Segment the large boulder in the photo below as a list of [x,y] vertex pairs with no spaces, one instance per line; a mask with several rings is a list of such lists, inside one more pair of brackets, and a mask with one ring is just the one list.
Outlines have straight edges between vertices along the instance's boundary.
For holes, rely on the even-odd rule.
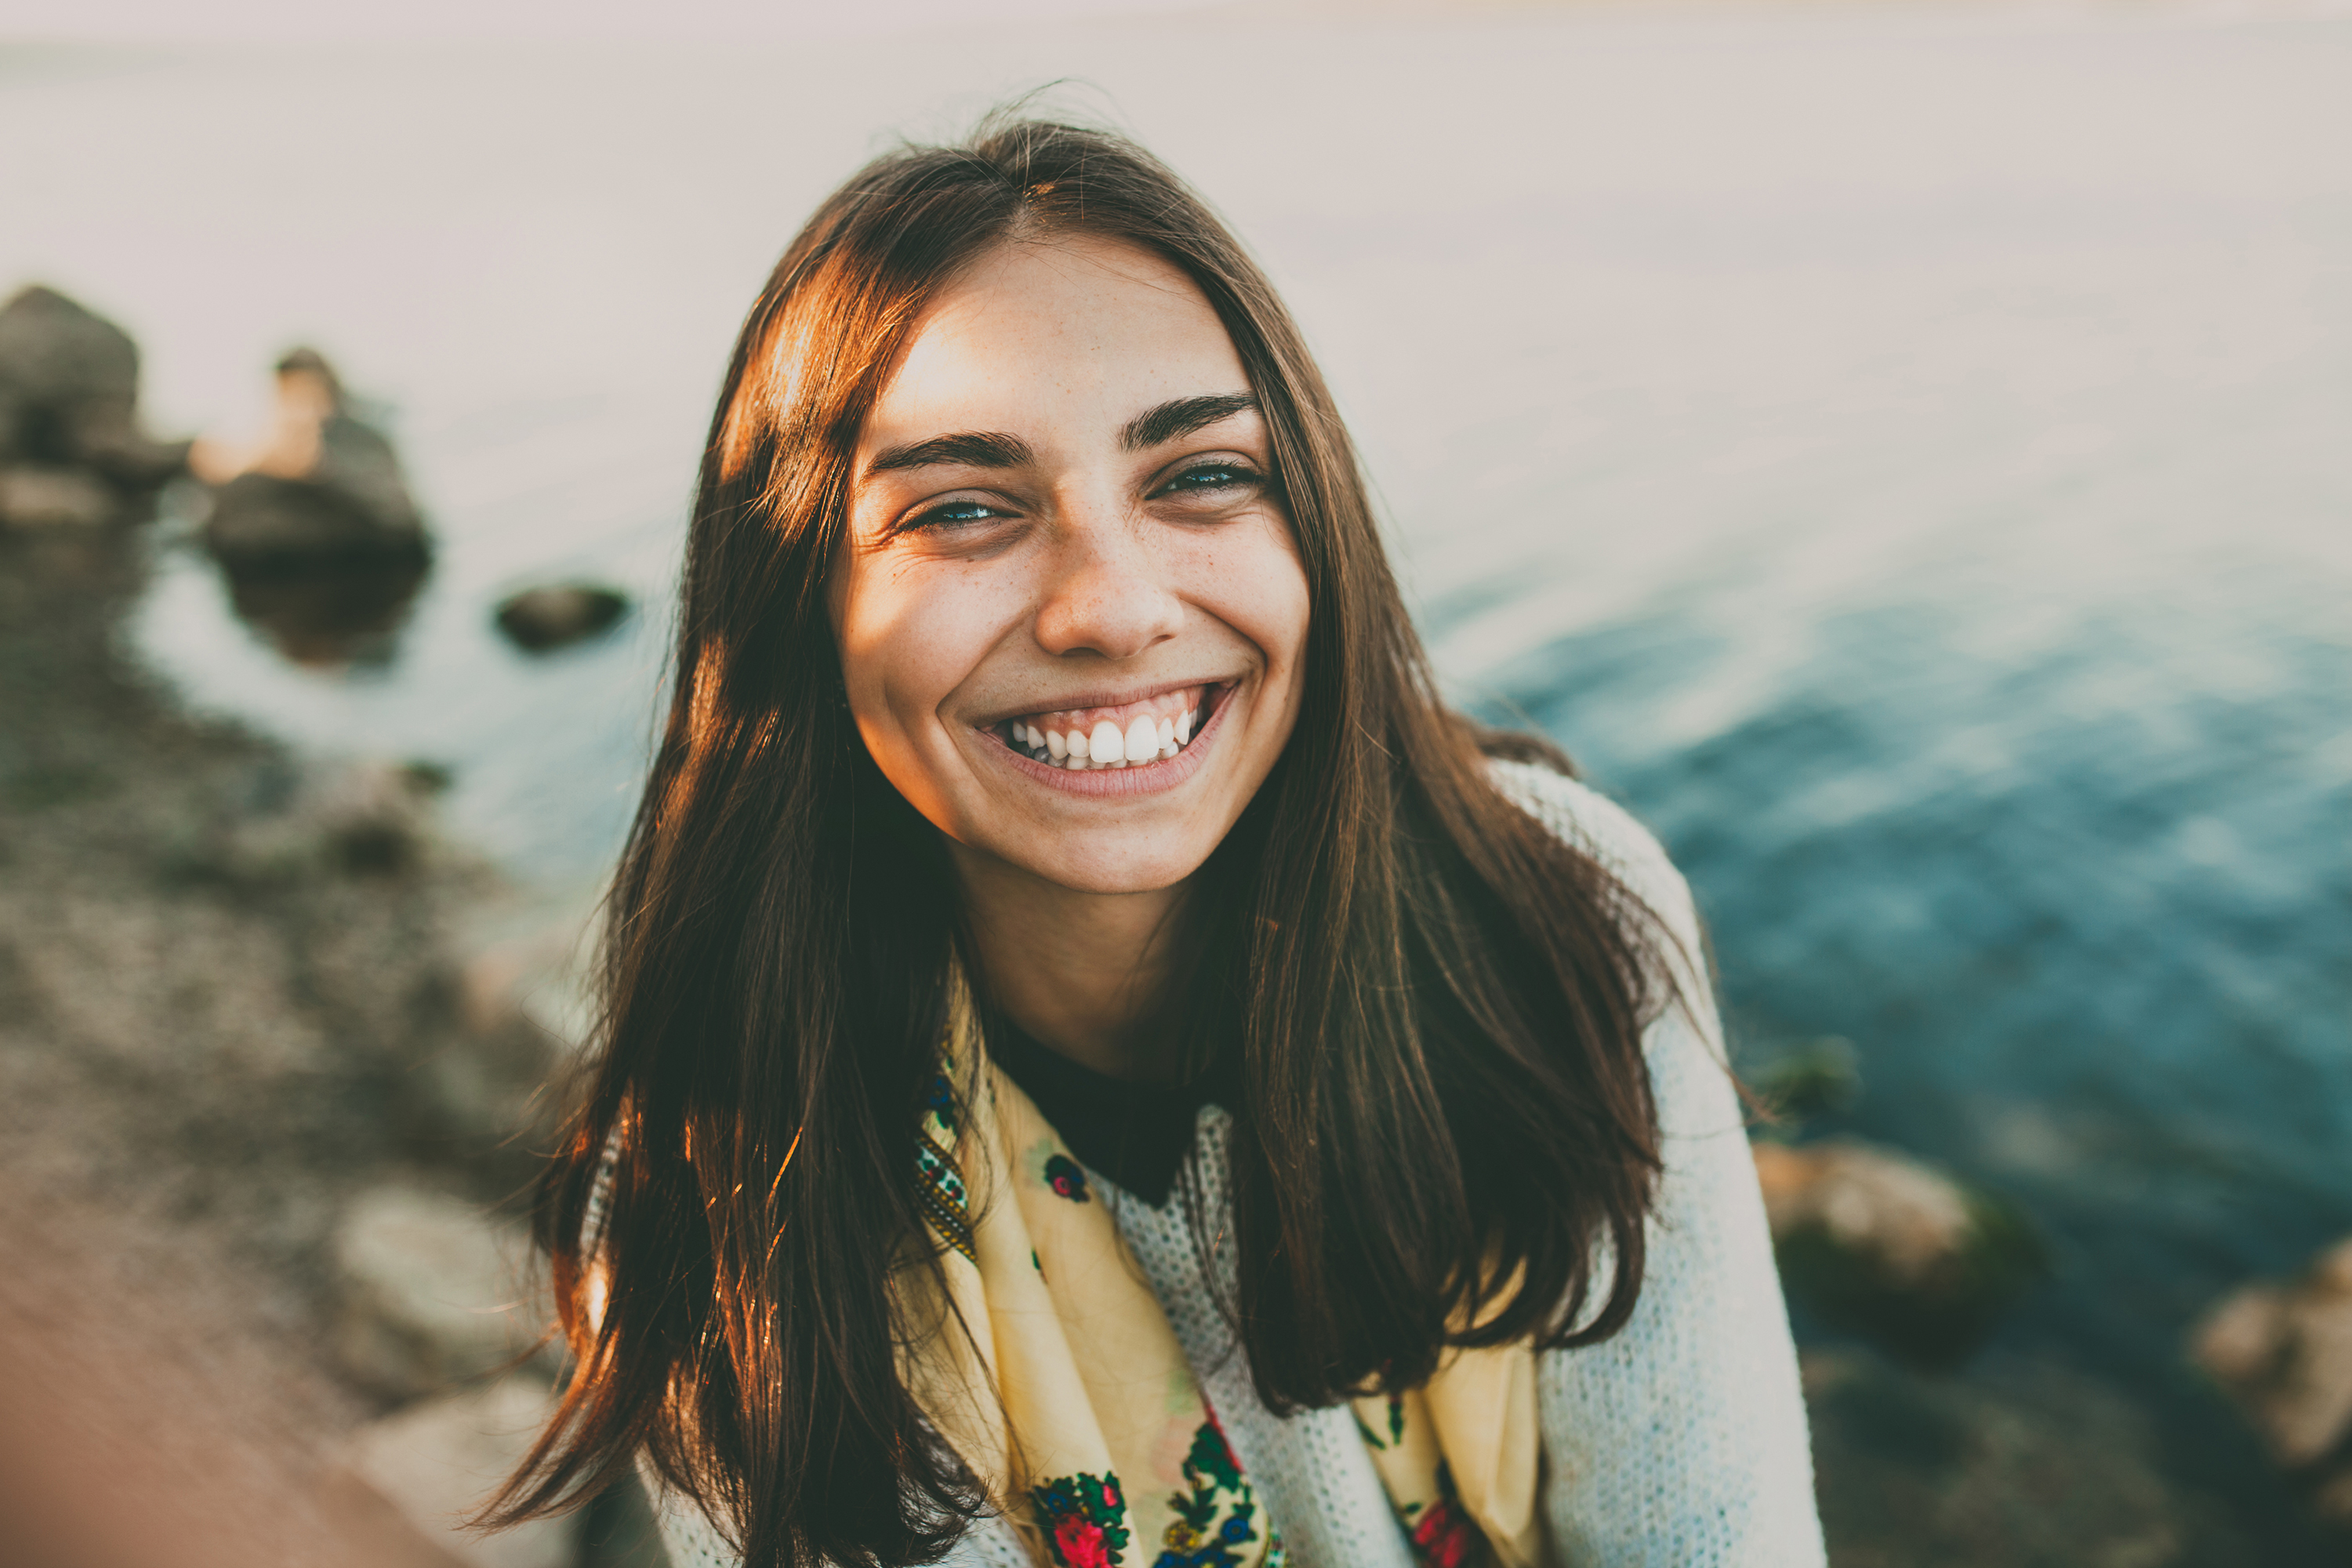
[[349,1205],[333,1233],[333,1253],[343,1292],[335,1341],[346,1370],[363,1385],[397,1397],[433,1394],[520,1363],[539,1353],[551,1316],[535,1257],[524,1228],[448,1195],[399,1184],[366,1190]]
[[1797,1147],[1760,1142],[1753,1151],[1782,1278],[1794,1298],[1834,1326],[1862,1333],[1912,1365],[1934,1368],[1956,1365],[1978,1346],[2019,1294],[2046,1271],[2042,1246],[2021,1217],[2005,1205],[1899,1153],[1849,1139]]
[[427,571],[423,563],[328,559],[313,563],[282,558],[258,569],[230,569],[224,573],[232,608],[240,620],[266,638],[289,663],[323,671],[383,667],[391,663]]
[[[2249,1286],[2223,1300],[2193,1331],[2190,1356],[2244,1411],[2280,1465],[2298,1470],[2319,1465],[2352,1438],[2352,1237],[2323,1252],[2298,1279]],[[2320,1482],[2315,1500],[2341,1522],[2352,1526],[2352,1463]]]
[[323,563],[366,563],[415,571],[430,559],[430,541],[389,438],[356,413],[325,358],[307,349],[292,351],[278,363],[272,428],[260,442],[246,445],[206,438],[191,456],[198,476],[215,488],[204,532],[206,546],[233,574],[310,569]]
[[22,289],[0,308],[0,524],[19,526],[108,521],[125,512],[121,497],[154,489],[184,468],[188,446],[149,440],[138,424],[139,356],[135,343],[121,328],[52,289],[37,285]]
[[138,395],[139,354],[133,340],[121,328],[53,289],[35,284],[22,289],[0,308],[0,444],[5,456],[57,461],[79,461],[88,427],[103,427],[133,416]]

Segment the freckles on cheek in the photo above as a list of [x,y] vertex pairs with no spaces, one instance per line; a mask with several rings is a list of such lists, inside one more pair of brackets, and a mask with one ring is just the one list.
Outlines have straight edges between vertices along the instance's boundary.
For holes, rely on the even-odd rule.
[[921,728],[971,672],[988,644],[965,596],[919,565],[895,564],[863,572],[853,581],[842,619],[841,646],[845,677],[855,715],[870,745],[888,738],[903,742]]
[[1271,665],[1294,665],[1303,655],[1308,612],[1309,594],[1303,567],[1286,525],[1276,519],[1251,531],[1213,534],[1194,546],[1188,574],[1198,586],[1198,602],[1255,646]]

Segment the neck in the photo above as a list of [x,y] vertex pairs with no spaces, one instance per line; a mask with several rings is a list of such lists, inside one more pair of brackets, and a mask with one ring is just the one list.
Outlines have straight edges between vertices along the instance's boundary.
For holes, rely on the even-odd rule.
[[1043,1044],[1083,1066],[1113,1077],[1147,1081],[1171,1079],[1176,1073],[1167,1032],[1156,1027],[1176,956],[1176,929],[1184,900],[1184,884],[1148,892],[1107,894],[1075,891],[955,844],[951,847],[971,932],[990,998],[1011,1020]]

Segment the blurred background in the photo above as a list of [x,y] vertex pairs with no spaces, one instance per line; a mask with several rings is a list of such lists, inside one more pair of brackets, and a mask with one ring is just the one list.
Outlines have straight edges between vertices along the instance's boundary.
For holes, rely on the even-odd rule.
[[36,1562],[297,1562],[339,1531],[349,1560],[531,1565],[643,1561],[642,1500],[607,1500],[586,1521],[483,1542],[445,1525],[544,1398],[513,1214],[581,1009],[576,939],[630,815],[657,707],[685,503],[730,334],[778,251],[818,197],[895,137],[953,135],[992,102],[1058,80],[1052,103],[1129,128],[1206,192],[1266,263],[1321,356],[1365,455],[1421,624],[1457,700],[1487,718],[1540,726],[1665,839],[1710,921],[1737,1065],[1780,1110],[1759,1147],[1803,1353],[1835,1564],[2304,1564],[2352,1561],[2352,11],[2294,4],[1157,5],[1094,0],[768,7],[404,6],[399,17],[242,0],[192,29],[173,6],[0,0],[0,298],[37,283],[0,322],[0,1138],[16,1414],[0,1421],[0,1509]]

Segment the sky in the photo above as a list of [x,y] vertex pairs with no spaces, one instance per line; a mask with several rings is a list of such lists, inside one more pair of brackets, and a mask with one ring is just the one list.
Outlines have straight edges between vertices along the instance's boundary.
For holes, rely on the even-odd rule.
[[1138,15],[1182,8],[1187,0],[401,0],[395,5],[339,0],[0,0],[0,40],[97,43],[293,43],[556,37],[584,40],[664,39],[750,39],[876,35],[985,23]]

